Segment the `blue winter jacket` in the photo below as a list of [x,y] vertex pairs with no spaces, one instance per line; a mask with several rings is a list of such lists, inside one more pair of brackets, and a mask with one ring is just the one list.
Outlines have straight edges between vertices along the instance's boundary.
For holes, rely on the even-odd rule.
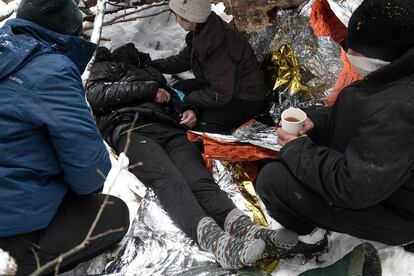
[[108,154],[86,103],[80,73],[83,72],[95,49],[95,45],[79,37],[61,35],[22,19],[10,19],[0,30],[0,237],[9,236],[45,228],[49,224],[68,189],[78,194],[87,194],[97,190],[103,185],[104,179],[98,174],[97,168],[107,175],[111,165]]

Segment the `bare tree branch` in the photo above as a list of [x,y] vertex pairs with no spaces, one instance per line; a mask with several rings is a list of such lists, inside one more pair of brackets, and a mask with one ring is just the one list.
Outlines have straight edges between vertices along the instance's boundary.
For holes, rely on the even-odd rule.
[[[169,9],[165,10],[156,13],[143,16],[136,17],[130,18],[125,18],[128,16],[133,15],[152,8],[157,7],[164,6],[168,4],[169,3],[163,2],[162,3],[154,4],[153,5],[144,7],[140,9],[128,12],[125,12],[124,14],[116,16],[113,18],[103,23],[103,26],[109,26],[118,23],[125,22],[134,21],[140,18],[145,18],[155,16],[164,12],[169,11]],[[83,31],[87,31],[92,29],[92,27],[85,27]],[[120,9],[116,11],[118,12],[124,9]]]
[[123,151],[126,155],[127,154],[131,140],[131,137],[132,131],[138,119],[139,115],[139,114],[140,113],[136,112],[132,123],[130,129],[128,131],[127,136],[127,140]]
[[[88,246],[92,238],[96,239],[96,237],[102,235],[100,234],[93,237],[92,234],[96,227],[99,221],[106,206],[113,203],[109,199],[109,195],[106,195],[102,204],[93,223],[88,232],[84,240],[79,244],[67,252],[60,255],[56,258],[47,263],[39,268],[30,275],[33,276],[39,276],[50,268],[55,266],[55,273],[58,272],[59,267],[65,258],[77,253]],[[115,229],[105,232],[106,235],[116,232],[120,232],[124,230],[123,226],[122,228]]]
[[127,168],[130,170],[135,169],[135,168],[143,166],[143,162],[138,162],[138,163],[131,165]]
[[98,239],[106,236],[110,234],[120,232],[124,230],[124,229],[122,226],[121,228],[113,229],[111,229],[103,233],[93,236],[89,238],[89,241],[97,240]]
[[143,16],[138,16],[129,18],[121,21],[113,22],[112,24],[127,22],[134,21],[138,19],[140,19],[152,17],[166,12],[171,12],[169,11],[171,10],[167,9],[156,13]]
[[33,247],[31,247],[31,250],[34,256],[36,263],[36,267],[37,269],[40,268],[40,260],[37,253]]

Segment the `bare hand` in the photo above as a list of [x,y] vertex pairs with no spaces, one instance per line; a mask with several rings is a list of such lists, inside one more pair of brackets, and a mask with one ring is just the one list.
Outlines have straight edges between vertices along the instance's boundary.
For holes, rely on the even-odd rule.
[[182,115],[181,119],[180,124],[183,125],[187,126],[189,128],[193,128],[195,125],[197,121],[197,118],[195,112],[192,110],[186,110]]
[[278,144],[282,146],[282,147],[286,145],[288,143],[300,137],[298,136],[292,135],[286,132],[280,127],[276,130],[278,137]]
[[159,88],[156,95],[155,100],[155,102],[159,103],[163,103],[168,102],[170,101],[171,97],[170,93],[165,90],[166,89],[160,88]]
[[305,135],[311,130],[314,128],[314,124],[310,118],[309,117],[305,120],[303,128],[299,131],[299,136]]

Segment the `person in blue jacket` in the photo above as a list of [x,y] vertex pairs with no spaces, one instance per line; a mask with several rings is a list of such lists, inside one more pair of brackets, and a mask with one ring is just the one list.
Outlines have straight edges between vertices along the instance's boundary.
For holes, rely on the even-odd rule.
[[[99,193],[105,180],[98,172],[106,175],[111,167],[108,153],[87,105],[80,76],[92,56],[96,46],[80,37],[82,26],[82,14],[73,0],[35,1],[22,0],[17,12],[17,18],[8,20],[0,30],[0,196],[0,247],[14,257],[18,266],[18,275],[27,275],[37,269],[34,251],[42,265],[73,248],[84,240],[106,196]],[[60,271],[65,271],[113,246],[122,239],[129,227],[129,212],[124,202],[110,195],[110,204],[106,206],[92,236],[101,234],[113,229],[118,229],[90,241],[88,245],[77,253],[63,260]],[[55,271],[53,265],[46,273]]]

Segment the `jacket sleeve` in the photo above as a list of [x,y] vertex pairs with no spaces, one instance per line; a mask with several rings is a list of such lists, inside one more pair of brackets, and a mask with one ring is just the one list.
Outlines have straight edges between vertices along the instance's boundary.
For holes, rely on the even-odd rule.
[[332,107],[319,106],[315,106],[317,107],[312,107],[304,110],[308,116],[312,121],[314,125],[313,131],[310,131],[309,136],[315,141],[316,141],[318,145],[328,145],[331,138],[329,130],[330,128],[330,119],[332,111]]
[[414,160],[414,148],[409,137],[413,137],[414,109],[410,103],[399,102],[401,103],[391,103],[370,118],[365,119],[358,131],[358,136],[349,143],[344,153],[339,152],[326,147],[321,147],[317,145],[310,139],[306,137],[299,138],[287,144],[280,153],[280,160],[286,164],[299,181],[320,195],[326,200],[335,206],[353,209],[361,209],[369,207],[386,199],[413,176]]
[[[142,103],[143,102],[154,100],[159,86],[157,81],[149,81],[137,80],[132,74],[129,78],[125,76],[126,68],[119,68],[119,62],[117,65],[106,61],[95,64],[91,71],[91,77],[88,82],[87,87],[87,99],[95,114],[107,114],[117,109]],[[116,72],[123,71],[123,74]]]
[[207,109],[213,109],[222,107],[228,104],[232,100],[235,88],[236,63],[231,58],[228,50],[225,51],[221,50],[211,54],[206,61],[203,62],[205,76],[205,80],[211,85],[203,89],[194,91],[185,97],[185,101],[196,108]]
[[105,175],[109,172],[111,165],[108,152],[97,129],[89,108],[85,99],[81,80],[77,68],[66,59],[63,66],[58,67],[46,76],[47,79],[39,80],[36,95],[36,101],[43,112],[44,122],[51,142],[55,151],[66,182],[73,191],[78,194],[87,194],[95,191],[102,187],[105,179],[98,171]]
[[154,60],[151,62],[151,66],[157,69],[162,73],[167,74],[176,74],[181,73],[187,71],[191,69],[191,50],[192,46],[191,43],[192,35],[189,33],[186,38],[187,43],[185,48],[177,55],[171,56],[167,58]]

